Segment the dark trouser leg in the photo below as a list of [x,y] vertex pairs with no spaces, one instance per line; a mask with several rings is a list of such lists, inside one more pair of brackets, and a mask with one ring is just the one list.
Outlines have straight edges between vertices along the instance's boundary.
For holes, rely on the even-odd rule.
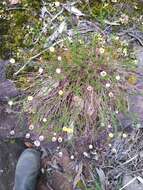
[[18,161],[16,168],[15,177],[15,181],[14,190],[34,190],[36,189],[37,177],[39,173],[40,165],[40,159],[41,153],[33,149],[26,149],[21,155]]

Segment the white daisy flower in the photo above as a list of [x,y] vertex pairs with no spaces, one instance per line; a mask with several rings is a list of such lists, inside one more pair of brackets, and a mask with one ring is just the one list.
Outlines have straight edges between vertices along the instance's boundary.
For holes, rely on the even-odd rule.
[[111,147],[112,147],[112,144],[109,143],[108,146]]
[[103,78],[104,77],[107,75],[106,71],[101,71],[100,74]]
[[101,125],[103,127],[106,125],[102,122]]
[[93,87],[92,86],[88,86],[87,89],[88,91],[92,91],[93,89]]
[[89,146],[90,151],[92,148],[93,150],[93,145],[91,143]]
[[47,121],[47,119],[45,118],[43,118],[43,122],[46,123]]
[[30,125],[29,126],[29,130],[33,130],[34,129],[34,125],[32,124]]
[[123,138],[127,138],[127,134],[123,133],[122,137],[123,135]]
[[13,130],[11,130],[10,132],[10,136],[11,134],[12,136],[15,135],[15,131]]
[[56,142],[57,140],[57,138],[56,137],[52,137],[52,142]]
[[61,73],[61,69],[59,68],[57,68],[56,71],[57,74],[60,74]]
[[112,153],[116,154],[117,152],[117,151],[114,147],[112,150]]
[[111,92],[109,92],[108,96],[109,94],[109,98],[110,96],[111,98],[115,95]]
[[105,52],[105,49],[101,47],[100,49],[99,47],[99,53],[102,54]]
[[114,112],[117,114],[120,112],[117,110]]
[[35,146],[38,147],[40,146],[40,141],[39,140],[35,140],[34,143]]
[[83,154],[85,157],[89,157],[89,156],[87,152],[83,152]]
[[59,144],[60,143],[63,141],[62,137],[59,137],[58,140]]
[[56,7],[59,7],[60,6],[60,2],[57,1],[54,3]]
[[29,96],[27,97],[28,101],[32,101],[33,100],[33,96]]
[[118,75],[114,78],[116,78],[116,80],[120,80],[120,76]]
[[74,160],[74,155],[71,155],[70,158],[72,160]]
[[64,155],[62,154],[64,153],[60,152],[58,153],[59,157],[62,157]]
[[44,70],[41,66],[38,71],[40,75],[41,74],[42,74]]
[[110,124],[106,127],[111,128],[112,128],[111,124]]
[[62,59],[61,55],[60,57],[59,55],[57,59],[59,60],[57,61],[59,61],[63,60]]
[[31,134],[30,136],[30,133],[26,133],[25,138],[28,138],[26,139],[30,138]]
[[49,51],[53,53],[54,51],[55,53],[55,48],[53,47],[51,47],[50,46]]
[[10,63],[14,64],[15,63],[15,59],[13,58],[12,58],[8,61],[10,61]]
[[106,85],[106,88],[108,88],[112,85],[110,83],[106,83],[105,87]]
[[138,60],[136,58],[134,61],[135,66],[136,65],[138,64]]
[[119,19],[122,24],[127,24],[129,20],[129,16],[125,14],[122,14],[120,18],[121,19]]
[[113,139],[114,135],[113,133],[109,133],[108,137],[109,136],[111,139],[112,137]]
[[13,101],[11,99],[9,102],[8,100],[8,105],[11,106],[13,105]]
[[40,141],[43,141],[44,140],[44,136],[42,135],[40,135],[39,138]]
[[62,90],[58,90],[60,91],[58,92],[61,97],[63,95],[63,91]]

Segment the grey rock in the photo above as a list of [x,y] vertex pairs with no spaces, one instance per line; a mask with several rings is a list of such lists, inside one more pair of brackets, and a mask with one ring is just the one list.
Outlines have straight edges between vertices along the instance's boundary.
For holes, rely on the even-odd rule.
[[0,102],[6,101],[19,95],[20,92],[19,92],[13,82],[9,80],[5,80],[1,82],[0,83]]
[[[22,115],[20,108],[13,106],[13,108],[10,108],[7,103],[7,101],[13,98],[20,96],[20,92],[19,91],[11,80],[7,80],[6,77],[6,66],[8,63],[8,61],[0,61],[0,190],[13,190],[15,169],[18,158],[20,154],[24,149],[24,145],[22,143],[22,139],[26,133],[27,121],[26,115],[23,113]],[[14,135],[10,135],[10,131],[12,131],[13,129],[15,133]]]
[[16,139],[18,140],[4,141],[0,140],[0,190],[11,190],[13,189],[14,181],[15,169],[17,161],[21,153],[24,149],[25,148],[20,139]]
[[[27,132],[27,118],[25,114],[23,112],[23,114],[19,112],[15,112],[7,113],[6,110],[1,110],[0,113],[0,139],[11,138],[17,138],[24,137],[26,132]],[[10,135],[10,133],[13,129],[15,133],[14,135]]]
[[[134,181],[126,187],[123,189],[126,190],[143,190],[143,184],[138,182],[137,178],[135,181]],[[130,176],[124,176],[123,179],[123,186],[124,186],[127,184],[132,180],[133,180],[134,177]]]
[[6,69],[6,65],[9,63],[5,61],[0,61],[0,81],[4,81],[6,78],[6,73],[5,75]]

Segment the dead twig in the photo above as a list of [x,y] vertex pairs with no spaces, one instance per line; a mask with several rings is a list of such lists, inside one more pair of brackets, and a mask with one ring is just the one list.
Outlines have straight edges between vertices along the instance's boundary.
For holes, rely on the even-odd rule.
[[67,39],[61,39],[63,40],[58,40],[60,41],[56,42],[52,45],[51,46],[46,48],[40,52],[29,59],[18,71],[14,73],[14,76],[16,76],[25,69],[27,65],[29,65],[31,61],[42,55],[42,54],[48,50],[49,50],[50,47],[53,46],[53,47],[59,44],[65,40]]

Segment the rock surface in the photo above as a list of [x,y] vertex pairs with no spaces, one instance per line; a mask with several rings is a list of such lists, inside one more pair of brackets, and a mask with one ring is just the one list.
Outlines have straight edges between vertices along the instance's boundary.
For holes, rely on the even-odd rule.
[[18,158],[23,150],[24,150],[24,145],[22,143],[20,139],[16,139],[18,140],[14,140],[4,141],[0,140],[0,190],[11,190],[13,189],[14,181],[14,177],[15,169]]
[[[16,98],[20,94],[16,87],[12,81],[6,79],[5,70],[6,70],[6,66],[8,62],[0,61],[0,190],[11,190],[13,189],[14,179],[15,167],[19,156],[24,149],[24,145],[22,143],[22,138],[21,141],[19,137],[23,137],[24,133],[25,135],[26,125],[27,121],[26,116],[20,114],[20,109],[14,108],[13,110],[9,105],[8,107],[7,101],[11,99],[12,98]],[[10,131],[12,131],[13,129],[16,133],[14,135],[10,135]]]
[[[135,181],[132,180],[135,178],[131,176],[124,176],[123,179],[123,186],[127,186],[123,189],[128,190],[142,190],[143,188],[143,184],[142,183],[138,183],[140,182],[136,179],[137,180],[133,180]],[[133,182],[128,185],[126,185],[130,182],[132,182],[130,181],[134,181]]]
[[[121,124],[127,132],[129,132],[133,129],[132,125],[135,121],[136,122],[140,125],[138,126],[143,126],[143,47],[135,45],[134,52],[135,50],[136,57],[138,61],[138,63],[136,73],[137,83],[134,85],[129,89],[128,90],[128,95],[129,113],[126,115],[125,115],[121,113],[118,116],[119,120]],[[132,92],[133,90],[133,94]]]
[[136,94],[129,97],[130,107],[130,112],[135,113],[133,114],[137,115],[138,120],[140,124],[143,124],[143,47],[140,46],[135,48],[136,56],[138,61],[137,74],[137,83],[135,87],[136,87]]

